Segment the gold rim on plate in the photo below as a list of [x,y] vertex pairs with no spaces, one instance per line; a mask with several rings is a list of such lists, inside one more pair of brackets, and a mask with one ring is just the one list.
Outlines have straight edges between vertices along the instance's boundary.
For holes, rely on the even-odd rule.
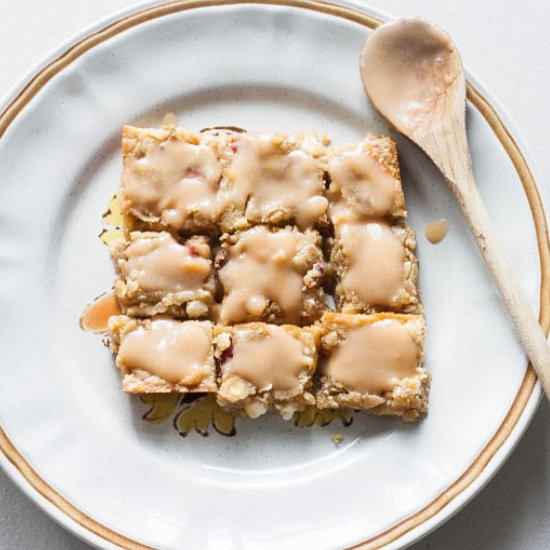
[[[310,10],[349,20],[372,29],[380,24],[381,20],[354,8],[313,0],[178,0],[141,10],[117,21],[83,38],[37,73],[0,115],[0,139],[16,117],[36,94],[56,75],[90,49],[118,34],[145,22],[175,13],[198,8],[240,4],[261,4],[286,6]],[[433,517],[475,481],[508,438],[521,416],[536,384],[536,374],[528,364],[524,378],[511,407],[495,434],[466,471],[428,505],[382,533],[352,547],[353,549],[374,550],[391,543]],[[550,324],[550,249],[545,213],[536,184],[523,154],[497,113],[486,98],[468,81],[467,88],[468,99],[480,112],[492,129],[510,158],[522,183],[532,213],[537,239],[540,262],[541,276],[539,320],[546,334]],[[79,525],[107,541],[130,550],[156,550],[151,547],[133,540],[103,525],[81,511],[39,476],[13,444],[0,425],[0,449],[33,489]]]

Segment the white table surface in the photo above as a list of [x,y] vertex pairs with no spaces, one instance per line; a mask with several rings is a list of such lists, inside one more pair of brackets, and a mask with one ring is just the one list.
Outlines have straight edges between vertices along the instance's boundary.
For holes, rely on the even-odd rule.
[[[541,178],[539,183],[548,208],[550,165],[550,36],[548,29],[550,18],[550,2],[543,0],[503,0],[496,2],[489,0],[370,0],[369,4],[397,16],[422,16],[437,22],[450,33],[461,50],[464,62],[489,88],[512,117],[535,156]],[[550,548],[550,523],[547,518],[550,502],[550,406],[543,401],[530,428],[504,467],[474,501],[437,531],[413,546],[414,550],[428,549],[439,550],[467,549],[480,550],[541,550]],[[4,95],[45,54],[86,26],[112,13],[135,3],[130,0],[96,0],[89,2],[70,0],[49,0],[43,3],[32,0],[0,0],[0,96]],[[25,497],[0,470],[0,550],[83,550],[90,547],[58,526]]]

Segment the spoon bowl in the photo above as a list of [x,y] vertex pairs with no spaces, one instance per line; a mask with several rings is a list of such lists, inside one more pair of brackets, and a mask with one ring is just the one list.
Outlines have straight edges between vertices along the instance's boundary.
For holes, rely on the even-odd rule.
[[[466,92],[465,80],[460,57],[447,34],[436,26],[420,19],[410,19],[382,25],[366,43],[361,56],[361,73],[365,87],[371,100],[379,112],[401,133],[421,136],[423,129],[443,120],[456,111],[463,116]],[[447,111],[451,103],[452,112]]]

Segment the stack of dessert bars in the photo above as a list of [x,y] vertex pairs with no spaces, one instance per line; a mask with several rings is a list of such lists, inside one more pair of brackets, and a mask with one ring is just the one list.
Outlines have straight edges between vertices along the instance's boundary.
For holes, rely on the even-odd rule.
[[177,128],[148,129],[125,126],[122,147],[124,165],[121,196],[125,237],[110,247],[117,273],[115,293],[123,315],[110,317],[109,342],[123,377],[123,390],[132,393],[195,392],[216,394],[219,405],[235,413],[255,418],[270,410],[287,419],[308,407],[361,409],[415,420],[426,411],[430,376],[422,366],[425,326],[417,285],[418,273],[414,233],[408,226],[395,144],[389,137],[368,137],[356,145],[331,146],[328,137],[312,133],[247,132],[231,127],[193,132]]

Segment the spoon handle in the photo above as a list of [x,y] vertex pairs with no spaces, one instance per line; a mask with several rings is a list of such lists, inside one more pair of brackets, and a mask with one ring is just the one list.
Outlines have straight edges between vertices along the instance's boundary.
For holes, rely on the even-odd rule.
[[538,376],[546,395],[550,400],[550,349],[543,331],[523,290],[520,285],[512,266],[501,244],[479,192],[469,165],[460,175],[454,170],[455,181],[449,181],[452,190],[468,222],[480,250],[489,269],[526,352]]

